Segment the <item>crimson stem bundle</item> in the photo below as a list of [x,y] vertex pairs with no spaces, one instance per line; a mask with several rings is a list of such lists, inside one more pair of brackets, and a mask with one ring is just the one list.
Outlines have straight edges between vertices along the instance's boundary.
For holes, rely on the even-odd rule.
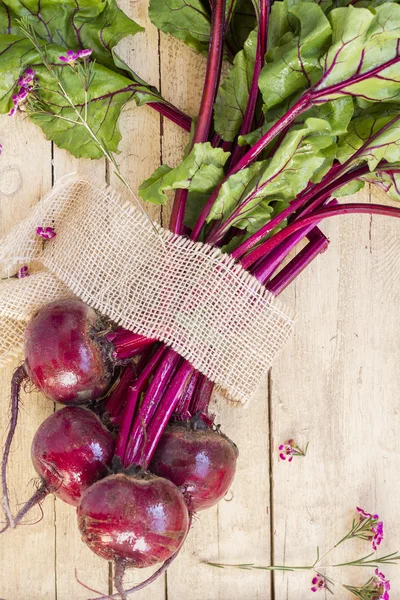
[[[400,217],[399,207],[339,201],[370,182],[386,190],[391,199],[399,201],[400,135],[398,104],[400,100],[400,6],[393,3],[343,1],[340,8],[329,2],[217,0],[193,0],[190,6],[177,0],[172,9],[166,0],[150,0],[149,15],[156,26],[186,42],[193,50],[208,56],[199,114],[193,121],[164,100],[124,64],[114,50],[117,39],[104,44],[102,20],[93,0],[94,22],[81,15],[82,36],[76,36],[76,27],[62,40],[53,26],[61,16],[56,12],[44,32],[41,12],[29,13],[17,2],[0,2],[0,51],[10,74],[0,109],[24,109],[55,143],[79,156],[111,156],[118,146],[119,134],[115,123],[123,104],[133,96],[139,104],[147,102],[186,131],[191,127],[190,140],[181,164],[174,169],[162,164],[138,189],[144,201],[165,204],[167,190],[175,190],[170,226],[173,233],[218,247],[230,254],[276,297],[329,245],[320,228],[325,218],[353,213]],[[214,385],[173,350],[158,341],[118,328],[76,299],[50,304],[32,318],[26,333],[24,364],[17,369],[12,380],[12,416],[2,463],[2,481],[5,528],[15,527],[49,492],[77,508],[78,526],[84,542],[98,555],[115,562],[115,586],[121,598],[157,579],[177,556],[191,526],[193,513],[213,506],[225,495],[234,478],[238,448],[216,428],[209,407]],[[67,406],[44,421],[33,442],[32,459],[41,481],[33,497],[14,516],[8,497],[6,467],[17,420],[20,387],[28,378],[50,399]],[[123,588],[124,568],[161,564],[152,577],[129,591]],[[109,0],[105,4],[121,27],[119,39],[138,28]],[[60,102],[61,91],[84,109],[86,122],[66,120],[69,108]],[[92,41],[93,51],[81,63],[62,52],[64,40],[76,51]],[[12,92],[30,68],[29,87],[13,102]],[[76,15],[66,1],[66,21],[76,26]],[[93,107],[101,123],[95,135],[84,137],[95,128]],[[221,83],[222,61],[232,64]],[[25,59],[17,64],[12,59],[17,54]],[[107,142],[99,151],[98,138]],[[17,17],[25,19],[19,29]],[[301,243],[301,250],[288,259]]]

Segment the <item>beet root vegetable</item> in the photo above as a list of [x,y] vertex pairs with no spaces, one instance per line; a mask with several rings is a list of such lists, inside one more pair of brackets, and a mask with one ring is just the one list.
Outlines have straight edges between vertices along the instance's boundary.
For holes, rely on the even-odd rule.
[[180,548],[186,536],[189,525],[189,514],[184,498],[175,485],[167,480],[144,472],[134,476],[121,473],[109,476],[93,484],[83,495],[77,510],[78,524],[82,539],[95,554],[108,560],[121,561],[126,565],[138,568],[147,567],[167,560]]
[[33,384],[50,399],[66,405],[84,404],[99,397],[105,393],[110,384],[113,371],[113,365],[110,356],[112,345],[100,334],[104,329],[104,322],[95,310],[78,300],[70,299],[50,303],[43,308],[31,319],[26,328],[24,344],[26,371]]
[[43,480],[47,489],[59,498],[70,505],[77,506],[84,491],[97,481],[109,474],[114,450],[114,440],[112,435],[103,425],[97,416],[88,409],[80,407],[66,407],[49,416],[40,426],[33,439],[31,452],[34,468]]
[[27,325],[24,342],[25,362],[14,373],[11,386],[11,415],[9,431],[6,440],[2,461],[2,478],[3,506],[8,525],[14,525],[8,499],[6,476],[6,469],[12,441],[17,424],[20,388],[24,380],[29,378],[37,388],[53,401],[73,405],[86,403],[97,398],[105,393],[111,382],[113,372],[112,349],[110,342],[101,335],[104,328],[104,322],[95,311],[79,300],[69,299],[50,303],[35,314]]
[[167,427],[162,436],[151,461],[150,470],[154,473],[171,481],[182,491],[189,502],[190,508],[194,511],[204,510],[216,504],[227,492],[234,478],[238,453],[236,445],[227,437],[216,431],[206,428],[195,429],[190,426],[174,424]]
[[66,407],[50,415],[41,425],[35,435],[32,443],[31,454],[34,467],[42,482],[40,486],[30,499],[20,510],[15,518],[8,518],[8,525],[16,527],[31,508],[41,503],[50,492],[70,505],[77,506],[83,493],[95,482],[109,474],[114,452],[114,440],[112,435],[103,425],[98,417],[88,409],[80,407]]

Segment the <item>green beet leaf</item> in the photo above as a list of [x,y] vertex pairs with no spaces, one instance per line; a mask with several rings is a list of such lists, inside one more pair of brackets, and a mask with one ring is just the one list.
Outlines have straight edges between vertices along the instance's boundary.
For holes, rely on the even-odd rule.
[[130,19],[119,9],[115,0],[66,0],[62,2],[54,0],[6,0],[0,3],[0,113],[8,112],[13,105],[10,97],[18,92],[17,82],[28,66],[34,66],[37,72],[37,89],[29,97],[29,106],[19,107],[28,113],[32,120],[42,128],[48,138],[78,157],[97,158],[104,155],[82,125],[78,124],[73,109],[60,99],[56,82],[46,69],[40,57],[19,26],[18,19],[22,19],[34,33],[37,39],[56,65],[68,92],[82,111],[85,101],[82,84],[69,66],[63,66],[59,58],[70,49],[92,48],[91,62],[94,58],[93,76],[88,93],[88,113],[89,123],[101,143],[111,152],[117,151],[120,135],[118,121],[123,105],[133,98],[140,105],[150,102],[164,102],[159,93],[136,75],[115,52],[115,45],[127,35],[133,35],[143,29]]
[[340,197],[353,195],[363,188],[365,184],[364,181],[361,181],[357,179],[353,180],[348,183],[337,189],[336,189],[334,193],[336,198]]
[[207,193],[218,185],[223,178],[224,174],[223,168],[230,154],[218,148],[213,148],[209,142],[196,144],[191,151],[178,167],[172,169],[166,165],[162,165],[154,172],[152,176],[142,183],[139,188],[139,194],[143,200],[156,204],[165,204],[168,198],[165,192],[169,190],[178,189],[187,189],[194,193],[201,194]]
[[297,92],[310,86],[321,78],[322,71],[319,61],[329,46],[331,34],[331,28],[328,20],[319,5],[309,2],[305,2],[293,6],[289,13],[298,19],[298,35],[283,45],[275,47],[267,53],[267,63],[260,74],[259,85],[266,108],[274,107]]
[[[352,7],[339,8],[332,11],[329,16],[332,26],[332,45],[322,60],[324,74],[314,92],[324,101],[351,94],[358,97],[363,101],[392,101],[400,100],[400,79],[398,41],[400,37],[400,6],[390,3],[386,3],[373,10]],[[394,63],[388,66],[389,61]]]
[[335,147],[335,139],[332,135],[328,124],[320,119],[308,118],[303,126],[295,126],[287,133],[271,159],[260,163],[256,163],[232,176],[222,186],[217,199],[213,207],[208,220],[216,219],[224,221],[223,231],[234,225],[243,229],[249,226],[255,227],[264,214],[264,222],[268,220],[271,211],[268,207],[270,202],[282,202],[287,203],[306,187],[312,176],[322,168],[326,171],[331,166],[335,152],[327,152],[328,147]]
[[20,76],[30,64],[37,64],[39,59],[37,54],[29,40],[18,35],[0,34],[0,114],[7,113],[12,106],[11,99],[12,95],[17,91],[16,84]]
[[189,47],[200,53],[207,52],[210,33],[210,15],[209,8],[199,0],[162,0],[150,0],[149,9],[149,16],[153,24],[164,33],[168,33],[179,39],[184,41]]
[[[57,83],[45,66],[37,67],[37,74],[39,85],[37,96],[28,102],[28,112],[32,121],[41,127],[47,138],[55,142],[58,147],[66,149],[77,157],[99,158],[104,155],[85,127],[78,118],[74,110],[63,97],[59,96]],[[99,64],[94,64],[88,95],[87,112],[87,123],[102,145],[110,152],[117,152],[121,135],[118,124],[120,113],[123,107],[134,95],[130,80],[114,72]],[[67,66],[59,66],[58,71],[61,82],[70,99],[83,116],[85,111],[85,95],[79,75]],[[47,51],[51,61],[56,62],[60,50],[53,46],[48,46]]]
[[226,182],[222,185],[217,198],[213,205],[208,217],[207,221],[226,219],[242,201],[251,193],[261,176],[266,167],[266,161],[252,163],[248,168],[242,170],[228,178]]
[[4,2],[0,2],[0,34],[12,34],[19,35],[19,28],[15,16],[9,8]]
[[251,32],[257,25],[253,2],[250,0],[231,0],[227,2],[227,10],[231,13],[227,15],[229,19],[229,26],[227,30],[226,41],[229,52],[234,54],[240,51],[243,47]]
[[[79,120],[74,110],[65,99],[60,96],[57,80],[40,62],[40,58],[29,40],[22,36],[0,35],[0,50],[2,58],[0,68],[6,75],[0,79],[0,113],[7,113],[13,106],[11,98],[18,89],[16,82],[29,65],[34,65],[37,72],[37,86],[30,96],[25,108],[32,121],[41,127],[48,139],[54,141],[59,147],[67,150],[77,157],[99,158],[103,156],[102,152]],[[135,94],[135,87],[129,79],[95,62],[92,66],[92,77],[88,93],[87,111],[88,123],[100,142],[111,152],[116,152],[121,136],[118,125],[121,109]],[[47,44],[46,51],[50,62],[57,65],[56,71],[68,95],[81,113],[84,114],[85,98],[82,82],[77,73],[59,60],[59,56],[66,52],[63,48]]]
[[111,50],[120,40],[128,35],[134,35],[144,29],[130,19],[119,9],[115,0],[66,0],[61,2],[57,0],[28,0],[23,2],[19,0],[4,0],[3,4],[8,7],[14,16],[21,18],[25,18],[41,40],[53,44],[60,45],[68,49],[91,48],[93,52],[92,56],[98,62],[110,68],[114,67]]
[[226,141],[233,141],[238,133],[240,129],[246,109],[250,91],[253,75],[257,45],[257,30],[251,32],[244,45],[244,49],[237,53],[234,62],[234,64],[228,75],[219,89],[214,108],[214,122],[215,130],[222,139]]
[[376,170],[362,177],[363,181],[376,185],[385,191],[392,200],[400,201],[400,163],[395,163]]
[[393,163],[400,160],[400,114],[397,107],[383,108],[383,106],[375,106],[368,111],[363,112],[357,117],[352,120],[349,126],[348,133],[340,137],[337,157],[341,163],[349,162],[352,166],[366,160],[371,171],[383,160]]

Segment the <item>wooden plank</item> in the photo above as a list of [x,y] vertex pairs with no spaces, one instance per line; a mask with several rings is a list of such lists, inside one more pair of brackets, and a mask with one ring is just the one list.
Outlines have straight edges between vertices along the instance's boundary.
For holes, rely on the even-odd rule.
[[[298,314],[295,334],[274,366],[272,372],[274,551],[275,564],[311,564],[315,559],[317,546],[324,552],[348,531],[357,505],[382,516],[386,525],[386,536],[380,555],[397,549],[400,532],[397,505],[398,486],[396,448],[400,421],[398,399],[400,391],[398,310],[399,296],[399,225],[397,220],[356,216],[349,216],[328,222],[323,229],[329,233],[331,245],[326,254],[317,260],[288,292]],[[303,600],[310,597],[310,575],[306,573],[275,573],[275,598]],[[277,446],[289,438],[295,438],[301,445],[310,440],[309,455],[304,459],[296,459],[290,464],[278,461]],[[370,552],[369,542],[347,543],[326,561],[359,557]],[[340,572],[341,581],[360,586],[370,577],[371,571],[354,569]],[[392,589],[399,589],[400,576],[396,569],[385,566],[382,570],[393,578]],[[335,591],[342,600],[354,597],[336,586]],[[365,190],[357,196],[358,201],[369,201],[369,191]]]
[[[0,236],[8,231],[51,186],[51,145],[47,142],[39,129],[19,116],[12,119],[6,115],[1,117],[0,140],[4,150],[0,159]],[[2,567],[0,579],[0,596],[11,600],[53,600],[55,596],[55,585],[54,500],[50,497],[43,503],[44,517],[39,524],[26,525],[3,534],[0,541],[0,560]],[[30,459],[30,448],[32,439],[41,422],[53,411],[53,404],[38,394],[33,392],[28,395],[23,393],[18,426],[12,449],[8,472],[9,485],[14,512],[18,503],[26,501],[34,491],[33,480],[36,475]],[[1,446],[3,445],[9,421],[10,383],[13,371],[19,363],[15,362],[1,372],[1,391],[0,412]],[[40,519],[40,510],[35,510],[27,519],[28,524]]]
[[[269,504],[268,419],[267,386],[266,380],[248,409],[230,407],[223,400],[213,405],[217,413],[216,423],[222,423],[222,430],[237,443],[240,453],[236,478],[226,500],[221,501],[218,506],[200,513],[196,518],[182,553],[168,571],[168,597],[175,599],[185,598],[189,591],[191,600],[223,600],[227,599],[254,600],[258,598],[268,599],[270,574],[262,571],[252,572],[213,568],[198,562],[203,560],[268,563],[270,555],[269,540]],[[201,96],[206,63],[205,58],[197,55],[182,43],[169,36],[160,34],[161,88],[165,97],[192,116],[197,114]],[[163,125],[162,152],[163,162],[171,166],[179,164],[189,136],[164,119]],[[163,225],[168,226],[169,210],[163,210]],[[253,459],[262,456],[262,461]]]

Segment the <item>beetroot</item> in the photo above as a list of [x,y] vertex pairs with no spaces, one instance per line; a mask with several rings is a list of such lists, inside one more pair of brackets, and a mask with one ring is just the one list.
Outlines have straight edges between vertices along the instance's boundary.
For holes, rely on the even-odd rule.
[[162,436],[151,461],[150,470],[156,474],[173,482],[189,499],[191,509],[195,511],[203,510],[216,504],[227,492],[234,478],[238,453],[236,445],[224,435],[210,429],[196,429],[176,424],[168,426]]
[[37,472],[44,481],[47,489],[66,503],[77,506],[83,493],[87,489],[95,482],[108,474],[113,456],[114,442],[112,435],[102,424],[96,415],[87,409],[79,407],[66,407],[52,414],[42,423],[34,437],[31,451],[33,464]]
[[103,395],[109,386],[113,371],[111,356],[112,346],[100,333],[104,328],[104,323],[96,312],[81,301],[72,299],[53,302],[41,309],[28,323],[25,333],[25,365],[27,373],[32,382],[50,399],[65,404],[84,404]]
[[168,480],[146,473],[133,476],[122,473],[111,475],[92,485],[83,495],[77,510],[79,527],[83,541],[89,546],[94,553],[108,560],[123,561],[127,565],[139,568],[150,566],[168,559],[180,548],[187,534],[189,523],[189,515],[183,496],[174,484]]

